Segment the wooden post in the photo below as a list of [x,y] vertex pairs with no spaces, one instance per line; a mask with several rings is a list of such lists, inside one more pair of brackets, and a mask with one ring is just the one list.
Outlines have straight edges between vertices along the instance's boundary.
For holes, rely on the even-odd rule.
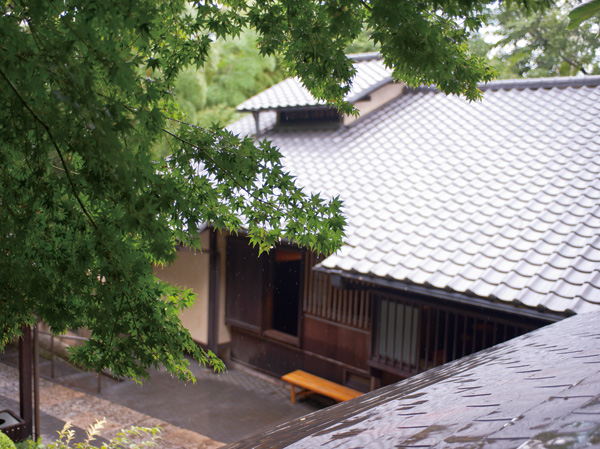
[[54,344],[54,335],[51,335],[50,351],[51,353],[51,378],[54,379],[55,377],[55,363]]
[[37,440],[40,436],[40,413],[39,415],[40,407],[39,384],[39,349],[38,326],[36,325],[33,330],[33,369],[34,391],[34,438],[37,442]]
[[20,328],[23,335],[19,342],[19,364],[20,404],[20,414],[25,423],[24,438],[32,437],[33,419],[32,382],[32,347],[31,328],[25,325]]
[[218,354],[218,339],[219,317],[219,301],[220,263],[220,257],[217,246],[217,235],[215,229],[210,228],[209,269],[209,293],[208,316],[208,347],[213,353]]
[[255,123],[255,139],[257,142],[260,136],[260,131],[259,116],[259,112],[257,111],[253,111],[253,116]]

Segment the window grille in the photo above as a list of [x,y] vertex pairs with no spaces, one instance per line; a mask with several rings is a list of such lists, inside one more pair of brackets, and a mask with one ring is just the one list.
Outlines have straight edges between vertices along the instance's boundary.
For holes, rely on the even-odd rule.
[[420,309],[414,306],[383,298],[379,302],[379,310],[378,314],[380,327],[378,331],[379,336],[378,340],[377,357],[392,361],[393,365],[398,363],[408,366],[415,366],[417,357],[417,344],[419,316]]
[[348,282],[347,288],[336,288],[331,285],[331,275],[315,271],[311,269],[323,259],[312,253],[307,253],[306,274],[305,272],[306,285],[303,302],[303,313],[360,329],[369,329],[370,321],[370,303],[369,292],[359,283]]
[[433,304],[425,301],[388,294],[372,293],[372,298],[375,308],[372,337],[371,365],[394,372],[403,376],[409,376],[476,352],[533,330],[538,326],[487,315]]

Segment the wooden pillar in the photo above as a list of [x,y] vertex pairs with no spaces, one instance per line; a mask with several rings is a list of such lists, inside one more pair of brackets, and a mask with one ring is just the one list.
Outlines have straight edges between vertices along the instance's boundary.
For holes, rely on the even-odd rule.
[[38,325],[36,325],[33,330],[33,373],[34,395],[34,440],[38,440],[41,436],[40,431],[40,408],[39,385],[39,378],[40,374],[39,369],[39,338]]
[[208,347],[213,353],[218,354],[218,339],[219,317],[219,301],[220,263],[220,257],[217,246],[217,235],[215,229],[210,228],[209,269],[209,279],[208,330]]
[[23,335],[19,342],[19,373],[20,395],[20,413],[21,417],[25,422],[24,438],[32,437],[33,423],[32,379],[32,343],[31,328],[28,326],[22,326],[21,330]]

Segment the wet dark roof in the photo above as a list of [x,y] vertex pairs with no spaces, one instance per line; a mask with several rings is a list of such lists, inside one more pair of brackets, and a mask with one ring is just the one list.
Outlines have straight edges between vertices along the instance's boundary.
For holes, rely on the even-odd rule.
[[[272,140],[284,154],[284,165],[308,191],[342,197],[348,219],[347,236],[342,249],[322,262],[323,269],[374,282],[385,282],[435,295],[441,292],[477,300],[491,307],[509,307],[516,312],[545,313],[563,316],[600,309],[600,76],[497,81],[485,85],[483,102],[470,102],[429,89],[405,89],[405,93],[350,126],[333,130],[277,129],[274,111],[260,113],[261,137]],[[236,133],[253,133],[254,124],[244,119],[229,128]]]
[[264,434],[227,446],[231,449],[252,448],[480,448],[482,447],[534,449],[543,448],[580,448],[600,445],[600,313],[595,312],[572,317],[475,354],[431,370],[401,382],[281,425]]

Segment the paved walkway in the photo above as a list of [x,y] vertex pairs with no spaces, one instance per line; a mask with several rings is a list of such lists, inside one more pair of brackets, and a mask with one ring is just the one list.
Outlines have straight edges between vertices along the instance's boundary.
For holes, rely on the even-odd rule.
[[[97,393],[97,378],[95,374],[80,371],[57,359],[55,366],[55,379],[50,379],[51,367],[49,360],[41,359],[40,373],[41,432],[45,441],[53,441],[66,420],[76,426],[78,438],[82,438],[84,430],[97,420],[106,418],[107,422],[101,436],[111,438],[121,429],[133,426],[162,427],[160,448],[170,449],[183,448],[216,448],[271,428],[276,425],[317,410],[327,404],[306,401],[292,406],[289,399],[289,389],[282,383],[264,378],[241,369],[231,369],[225,373],[218,375],[207,369],[197,366],[192,369],[197,380],[196,384],[185,384],[173,378],[163,370],[151,372],[151,380],[141,386],[129,381],[120,382],[105,376],[101,376],[101,392]],[[0,355],[0,407],[18,411],[18,372],[16,368],[18,359],[17,352],[8,348],[5,354]]]

